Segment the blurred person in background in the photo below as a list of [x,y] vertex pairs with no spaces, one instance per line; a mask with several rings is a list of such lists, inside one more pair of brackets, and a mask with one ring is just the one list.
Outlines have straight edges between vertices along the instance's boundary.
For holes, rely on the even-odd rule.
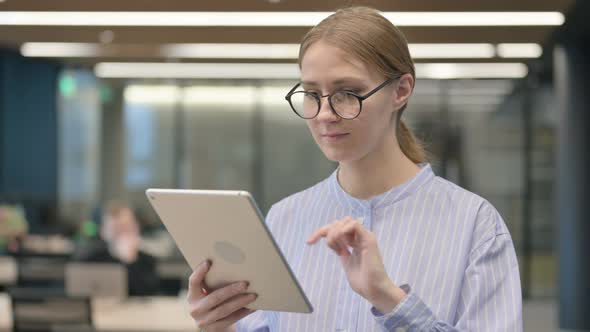
[[107,204],[102,217],[102,223],[100,227],[100,239],[81,247],[75,255],[76,260],[95,262],[117,262],[126,266],[128,274],[128,283],[129,295],[133,296],[157,294],[159,289],[159,279],[156,272],[156,262],[154,258],[140,249],[141,238],[140,233],[140,226],[132,209],[125,203],[113,201]]
[[0,204],[0,254],[4,254],[15,255],[21,251],[22,243],[23,239],[27,236],[29,228],[28,225],[23,208],[19,206]]

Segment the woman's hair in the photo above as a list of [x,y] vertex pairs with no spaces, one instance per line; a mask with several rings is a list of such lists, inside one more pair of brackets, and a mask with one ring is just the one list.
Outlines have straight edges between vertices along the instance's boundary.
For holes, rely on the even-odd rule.
[[[311,45],[320,40],[344,50],[387,78],[393,78],[409,72],[415,80],[415,68],[409,52],[407,40],[401,31],[396,27],[377,10],[366,7],[349,7],[337,11],[312,28],[304,37],[301,44],[299,54],[299,67],[305,53]],[[402,152],[415,163],[427,162],[426,151],[421,143],[401,118],[403,112],[408,104],[405,104],[397,113],[396,124],[397,128],[396,135]]]

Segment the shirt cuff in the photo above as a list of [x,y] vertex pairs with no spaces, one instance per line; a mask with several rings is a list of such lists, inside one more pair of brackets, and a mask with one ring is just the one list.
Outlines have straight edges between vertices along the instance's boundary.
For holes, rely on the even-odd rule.
[[401,329],[405,331],[429,331],[435,322],[435,318],[432,312],[426,305],[417,295],[410,291],[409,285],[403,285],[399,287],[408,295],[390,312],[385,314],[381,312],[374,307],[371,308],[371,313],[373,314],[376,321],[383,331],[391,331],[395,329]]

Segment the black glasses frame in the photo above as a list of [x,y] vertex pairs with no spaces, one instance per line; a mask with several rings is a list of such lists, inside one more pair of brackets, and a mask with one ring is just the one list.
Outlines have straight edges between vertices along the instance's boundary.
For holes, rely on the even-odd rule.
[[[285,98],[296,115],[304,119],[312,119],[318,116],[321,108],[321,98],[328,97],[328,101],[331,109],[334,113],[343,119],[350,120],[354,119],[358,117],[362,111],[362,102],[369,97],[374,94],[387,85],[391,83],[395,80],[401,77],[401,75],[388,79],[378,86],[364,95],[359,95],[353,92],[344,90],[339,90],[327,95],[320,95],[316,93],[307,93],[304,91],[295,91],[300,85],[301,87],[301,82],[297,83],[287,94]],[[338,113],[333,105],[332,100],[332,96],[339,93],[344,93],[348,94],[357,98],[359,102],[359,110],[357,114],[353,117],[345,117]],[[296,93],[301,93],[299,92],[303,92],[307,95],[313,96],[316,99],[318,107],[316,113],[311,117],[305,117],[298,113],[293,105],[291,100],[291,96]]]

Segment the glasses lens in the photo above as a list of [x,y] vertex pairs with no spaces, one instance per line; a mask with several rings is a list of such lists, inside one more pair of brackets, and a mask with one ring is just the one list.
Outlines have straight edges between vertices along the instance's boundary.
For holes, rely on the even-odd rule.
[[331,96],[331,101],[332,105],[337,113],[343,118],[355,118],[359,114],[361,106],[360,101],[356,96],[350,93],[344,92],[337,92]]
[[316,116],[318,112],[318,102],[315,95],[301,91],[293,93],[290,98],[291,104],[294,110],[299,116],[303,118],[308,119],[312,118]]

